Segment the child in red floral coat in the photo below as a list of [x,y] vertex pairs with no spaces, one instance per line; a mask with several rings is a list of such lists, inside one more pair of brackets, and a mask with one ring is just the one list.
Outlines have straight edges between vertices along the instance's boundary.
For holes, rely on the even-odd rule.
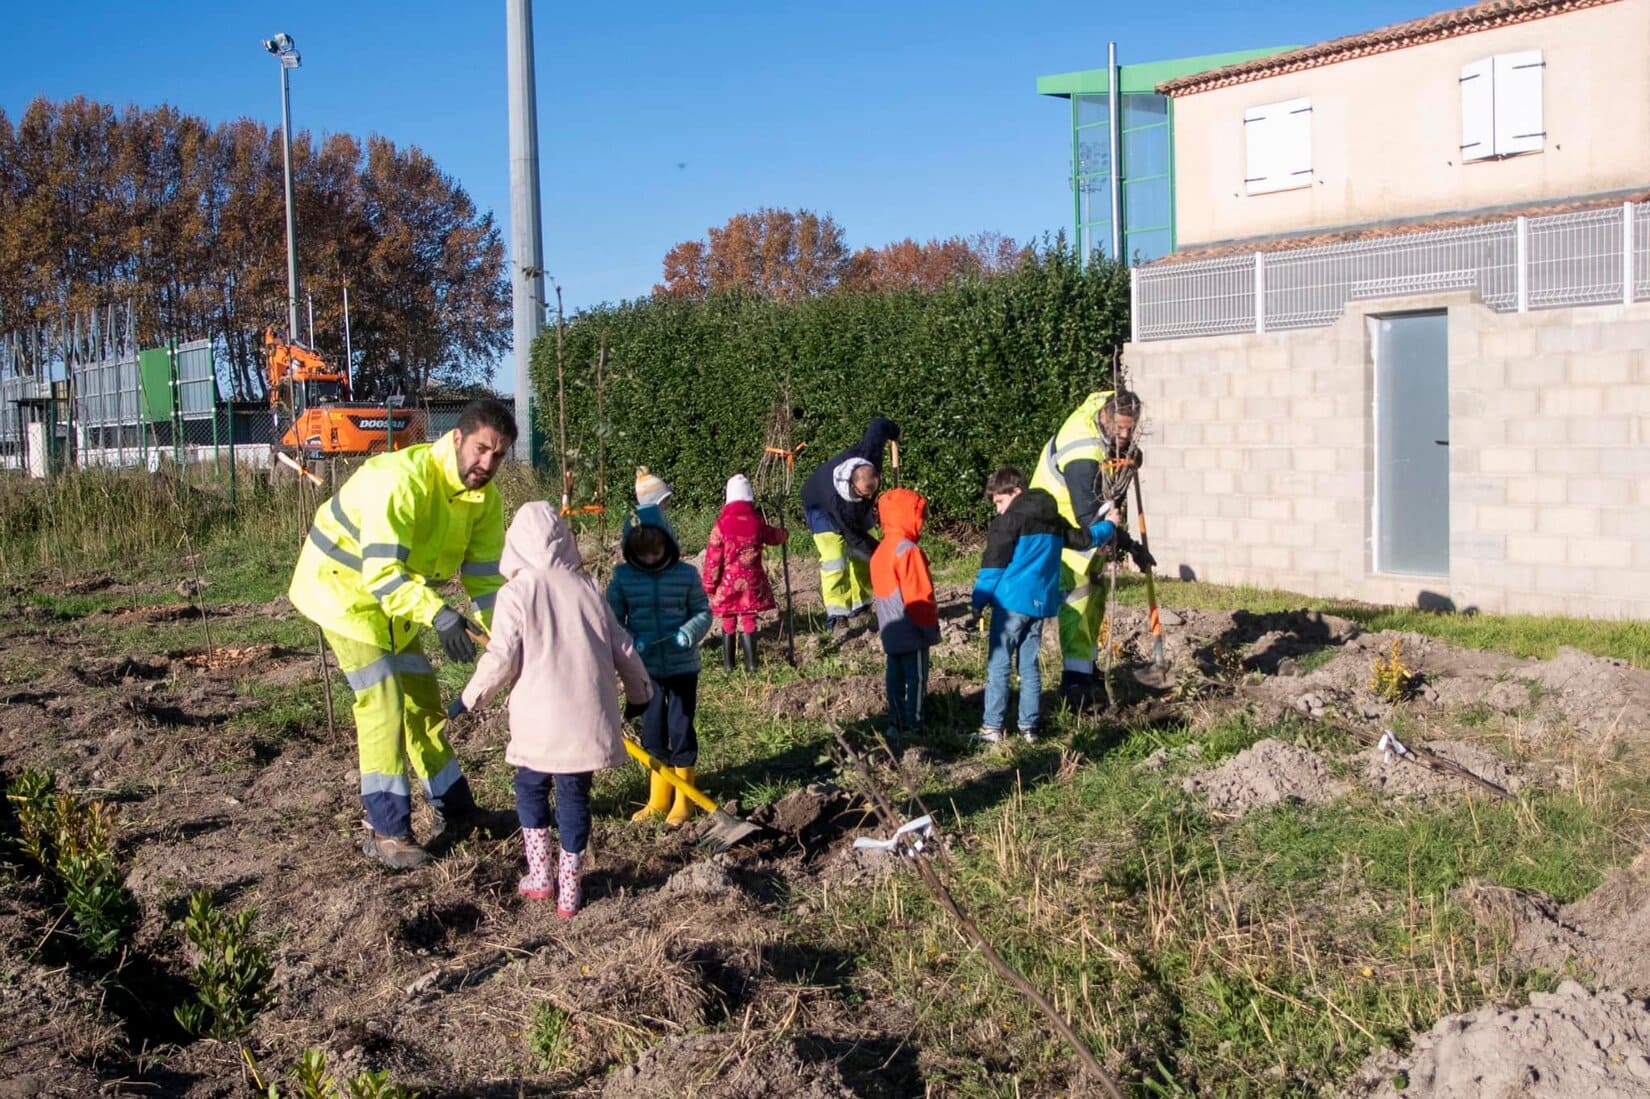
[[725,670],[733,671],[736,625],[746,671],[756,670],[755,630],[757,614],[775,609],[775,601],[762,561],[763,545],[780,545],[788,540],[788,530],[765,523],[755,509],[750,483],[744,475],[735,474],[726,484],[726,502],[710,534],[701,571],[703,586],[713,613],[721,618],[723,633],[723,663]]

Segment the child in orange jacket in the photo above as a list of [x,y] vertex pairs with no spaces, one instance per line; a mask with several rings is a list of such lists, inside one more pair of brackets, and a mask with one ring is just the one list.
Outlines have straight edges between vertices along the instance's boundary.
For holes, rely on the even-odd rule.
[[906,488],[893,488],[878,499],[878,511],[883,537],[870,562],[874,607],[887,660],[886,682],[892,726],[889,737],[910,737],[922,734],[924,704],[930,664],[929,650],[939,639],[937,606],[928,562],[918,543],[928,501],[919,494]]

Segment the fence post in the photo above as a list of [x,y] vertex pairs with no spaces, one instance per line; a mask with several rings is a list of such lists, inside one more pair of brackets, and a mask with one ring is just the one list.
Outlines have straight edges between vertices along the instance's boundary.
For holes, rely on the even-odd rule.
[[1631,201],[1625,201],[1622,207],[1622,299],[1623,305],[1632,305],[1635,299],[1635,239],[1634,206]]
[[1515,248],[1516,312],[1523,313],[1528,312],[1529,284],[1528,219],[1525,215],[1516,218]]
[[1254,330],[1256,334],[1262,334],[1266,331],[1265,322],[1265,274],[1264,253],[1257,251],[1254,255]]
[[232,398],[226,405],[228,416],[226,428],[229,454],[229,488],[231,513],[238,518],[237,493],[237,459],[234,410]]
[[1138,338],[1138,279],[1139,267],[1130,267],[1129,272],[1129,334],[1130,342],[1136,342]]

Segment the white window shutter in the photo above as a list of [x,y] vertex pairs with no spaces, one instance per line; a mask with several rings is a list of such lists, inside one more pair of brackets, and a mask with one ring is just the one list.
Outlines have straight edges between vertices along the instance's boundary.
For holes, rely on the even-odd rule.
[[1310,185],[1312,177],[1311,136],[1312,107],[1309,99],[1302,98],[1279,104],[1278,108],[1282,111],[1279,130],[1280,142],[1280,153],[1287,187],[1299,187]]
[[1541,150],[1544,146],[1543,101],[1543,57],[1540,49],[1494,56],[1494,153],[1502,156]]
[[1495,94],[1493,58],[1487,58],[1464,66],[1461,71],[1460,87],[1462,133],[1460,150],[1463,161],[1470,161],[1495,155]]
[[1260,194],[1309,186],[1311,181],[1310,99],[1299,99],[1247,109],[1244,116],[1246,157],[1245,162],[1245,186],[1247,194]]
[[1276,189],[1275,183],[1279,170],[1275,153],[1274,120],[1269,106],[1246,110],[1244,117],[1245,151],[1245,178],[1246,192],[1250,194],[1264,193]]

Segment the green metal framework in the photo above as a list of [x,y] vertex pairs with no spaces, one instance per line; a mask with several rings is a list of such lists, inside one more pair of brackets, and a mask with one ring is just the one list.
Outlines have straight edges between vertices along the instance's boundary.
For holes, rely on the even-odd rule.
[[[1173,250],[1176,245],[1172,98],[1158,94],[1157,86],[1166,81],[1295,49],[1291,46],[1241,51],[1118,67],[1119,135],[1123,255],[1127,260],[1150,259]],[[1071,178],[1074,240],[1084,255],[1111,240],[1110,92],[1110,69],[1098,68],[1037,78],[1037,93],[1069,99],[1072,134]]]

